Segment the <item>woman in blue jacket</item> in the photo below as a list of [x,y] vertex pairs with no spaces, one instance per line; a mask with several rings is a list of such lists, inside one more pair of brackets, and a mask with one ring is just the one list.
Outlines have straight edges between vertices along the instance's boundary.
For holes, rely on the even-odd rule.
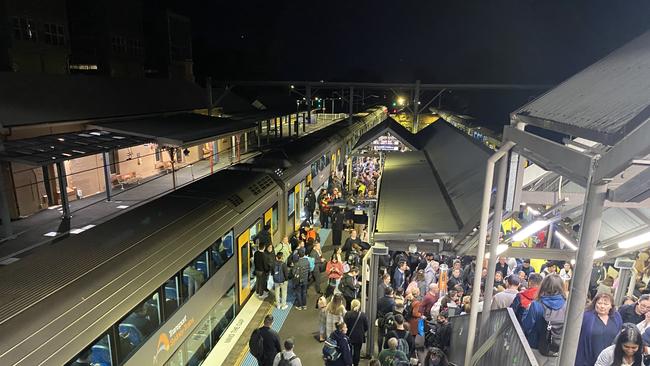
[[545,277],[540,286],[536,300],[531,303],[528,311],[522,319],[522,327],[531,348],[537,350],[541,341],[545,341],[546,328],[547,324],[543,314],[548,311],[553,314],[555,318],[564,318],[564,314],[566,309],[566,301],[564,292],[563,281],[557,274],[550,274]]
[[614,299],[610,294],[604,293],[599,293],[593,300],[584,314],[576,357],[575,366],[591,366],[595,364],[598,357],[601,352],[612,344],[615,338],[620,332],[623,323],[621,315],[613,307]]

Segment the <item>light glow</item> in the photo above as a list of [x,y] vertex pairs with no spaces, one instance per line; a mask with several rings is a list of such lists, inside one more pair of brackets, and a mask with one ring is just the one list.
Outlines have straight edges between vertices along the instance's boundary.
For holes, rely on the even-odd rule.
[[504,253],[509,247],[508,245],[504,244],[499,244],[497,247],[497,252],[496,250],[497,255],[500,255]]
[[512,236],[512,241],[521,241],[527,238],[540,230],[551,223],[547,220],[538,220],[520,230]]
[[541,213],[537,210],[529,206],[527,206],[527,209],[530,214],[537,216],[539,216]]
[[626,240],[622,241],[618,243],[618,247],[622,249],[627,249],[635,247],[639,245],[650,243],[650,232],[645,233]]
[[594,253],[594,259],[599,259],[605,256],[606,254],[606,252],[602,250],[596,250]]
[[566,237],[558,231],[556,229],[555,234],[555,236],[566,246],[575,251],[577,250],[577,246],[573,243],[573,241]]

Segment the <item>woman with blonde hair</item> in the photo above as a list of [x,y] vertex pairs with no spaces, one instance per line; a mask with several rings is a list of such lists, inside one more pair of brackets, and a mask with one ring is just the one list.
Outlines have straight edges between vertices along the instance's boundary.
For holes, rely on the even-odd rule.
[[332,299],[327,306],[326,311],[326,334],[328,335],[332,333],[336,328],[336,323],[344,321],[345,309],[345,300],[339,292],[333,295]]
[[317,308],[319,312],[319,341],[324,342],[329,333],[326,333],[327,313],[327,304],[328,306],[327,300],[325,296],[319,296],[317,303]]
[[369,322],[365,313],[361,311],[361,302],[357,299],[351,300],[351,310],[346,313],[344,317],[344,320],[348,328],[347,334],[350,339],[350,343],[352,347],[352,358],[354,366],[358,366],[360,358],[362,344],[366,341],[366,334],[369,329]]

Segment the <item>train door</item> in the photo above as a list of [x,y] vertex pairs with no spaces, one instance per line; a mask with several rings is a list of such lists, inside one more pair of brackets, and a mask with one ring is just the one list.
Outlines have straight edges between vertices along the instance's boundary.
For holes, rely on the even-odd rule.
[[239,277],[239,304],[243,305],[250,294],[253,284],[251,283],[251,279],[254,275],[254,270],[252,261],[253,257],[252,248],[250,244],[250,233],[248,228],[243,233],[239,235],[237,239],[238,253],[238,259],[239,267],[238,271]]
[[271,229],[270,230],[271,235],[273,235],[275,232],[275,228],[273,222],[273,208],[269,208],[264,214],[264,225],[270,225]]
[[[306,178],[306,186],[309,187],[311,186],[312,180],[312,173],[309,173]],[[313,172],[313,169],[312,170]]]

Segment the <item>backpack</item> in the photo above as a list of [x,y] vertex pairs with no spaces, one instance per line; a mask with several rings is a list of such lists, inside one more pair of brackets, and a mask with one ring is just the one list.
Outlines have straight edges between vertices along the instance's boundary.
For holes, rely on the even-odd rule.
[[293,277],[296,281],[297,284],[308,284],[309,276],[309,261],[305,258],[301,258],[295,265],[293,269]]
[[545,330],[543,338],[539,339],[538,349],[541,354],[548,357],[558,357],[561,343],[564,324],[564,320],[566,309],[566,302],[560,309],[556,310],[550,309],[543,305],[544,311]]
[[284,274],[283,270],[282,265],[281,263],[276,263],[274,267],[273,275],[273,279],[274,283],[281,283],[285,282]]
[[412,301],[407,301],[405,305],[403,313],[404,319],[408,321],[408,320],[412,319],[413,313]]
[[386,337],[389,338],[396,338],[398,341],[397,350],[404,352],[405,355],[409,356],[410,354],[410,348],[408,342],[403,338],[399,337],[397,333],[396,332],[392,332]]
[[292,361],[298,357],[295,355],[289,359],[285,359],[284,356],[283,352],[280,352],[280,360],[277,366],[291,366],[291,361]]
[[253,332],[249,341],[249,349],[251,354],[257,359],[262,359],[264,352],[264,343],[262,335],[259,328]]
[[382,315],[384,316],[379,317],[378,322],[379,327],[381,327],[387,330],[393,330],[396,328],[395,325],[395,317],[394,313],[390,312],[389,313]]
[[329,337],[328,337],[324,343],[322,351],[323,359],[327,362],[332,362],[337,360],[341,357],[341,353],[338,348],[338,345],[336,341]]

